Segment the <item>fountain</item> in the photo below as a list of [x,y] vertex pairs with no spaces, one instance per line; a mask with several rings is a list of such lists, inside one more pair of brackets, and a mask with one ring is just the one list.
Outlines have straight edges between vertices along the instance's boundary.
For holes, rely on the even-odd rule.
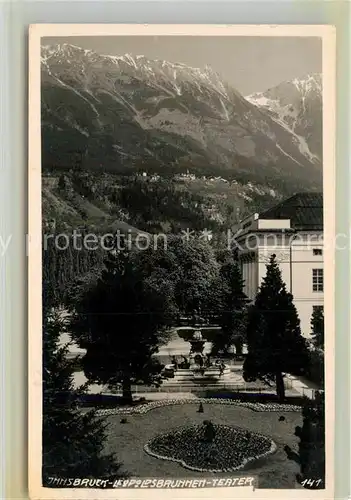
[[167,370],[174,370],[171,377],[172,385],[191,383],[201,383],[210,385],[220,383],[230,383],[232,376],[229,366],[218,360],[214,363],[211,362],[210,354],[204,354],[204,347],[206,342],[203,337],[200,329],[194,329],[194,333],[188,341],[190,345],[189,357],[182,356],[183,361],[178,363],[176,356],[172,356],[172,365],[167,365]]
[[205,342],[202,336],[201,330],[195,330],[193,336],[189,341],[191,345],[190,352],[190,368],[197,366],[202,367],[204,364],[204,357],[203,353]]

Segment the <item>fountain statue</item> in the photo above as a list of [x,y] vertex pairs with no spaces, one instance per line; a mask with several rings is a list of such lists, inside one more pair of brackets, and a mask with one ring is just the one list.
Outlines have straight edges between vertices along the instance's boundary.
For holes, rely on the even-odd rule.
[[198,384],[205,383],[216,383],[220,380],[222,384],[232,379],[230,367],[226,365],[220,359],[212,363],[210,353],[205,354],[204,351],[206,340],[204,339],[200,327],[193,330],[192,336],[188,341],[190,344],[189,356],[181,355],[182,361],[178,361],[176,356],[171,357],[172,365],[167,365],[166,368],[171,367],[174,384],[187,382],[188,384],[191,381]]
[[205,341],[202,336],[201,330],[195,330],[192,337],[189,341],[191,345],[190,354],[193,353],[197,353],[202,354],[204,348],[205,342]]
[[202,375],[204,374],[206,361],[206,357],[203,353],[205,342],[203,338],[200,330],[195,330],[193,335],[189,342],[191,344],[189,360],[190,362],[190,368],[193,372],[197,372]]

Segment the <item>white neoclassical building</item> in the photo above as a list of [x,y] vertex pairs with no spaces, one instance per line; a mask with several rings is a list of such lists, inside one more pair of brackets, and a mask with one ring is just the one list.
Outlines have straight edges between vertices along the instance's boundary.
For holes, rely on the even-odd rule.
[[323,198],[321,193],[299,193],[262,213],[255,213],[241,221],[236,230],[236,243],[238,250],[245,287],[244,291],[250,300],[254,300],[262,279],[266,273],[266,265],[269,261],[271,255],[275,253],[287,290],[293,294],[294,300],[301,322],[301,331],[308,338],[311,332],[310,322],[313,308],[323,308],[324,284],[323,255]]

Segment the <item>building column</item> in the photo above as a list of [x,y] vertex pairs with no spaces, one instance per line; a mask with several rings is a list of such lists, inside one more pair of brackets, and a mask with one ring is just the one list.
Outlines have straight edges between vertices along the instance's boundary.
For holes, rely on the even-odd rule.
[[255,252],[247,252],[249,253],[242,254],[240,258],[241,264],[242,274],[242,278],[244,282],[244,292],[248,297],[250,299],[254,300],[257,290],[257,260]]

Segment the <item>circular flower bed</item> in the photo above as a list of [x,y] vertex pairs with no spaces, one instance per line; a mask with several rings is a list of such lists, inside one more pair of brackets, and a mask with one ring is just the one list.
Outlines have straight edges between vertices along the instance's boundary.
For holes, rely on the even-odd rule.
[[101,416],[133,414],[144,414],[153,409],[166,406],[188,404],[197,404],[201,403],[206,404],[234,405],[250,409],[254,411],[263,412],[261,411],[278,412],[301,412],[301,406],[275,403],[259,403],[241,402],[236,400],[215,398],[197,398],[195,399],[184,399],[164,400],[148,402],[133,406],[104,409],[98,410],[97,414]]
[[231,472],[243,468],[247,463],[272,453],[276,450],[276,445],[271,439],[262,435],[239,428],[223,425],[213,425],[215,435],[211,441],[206,440],[206,426],[200,424],[175,429],[170,432],[156,436],[144,446],[145,452],[156,458],[178,462],[184,467],[195,471],[206,472]]

